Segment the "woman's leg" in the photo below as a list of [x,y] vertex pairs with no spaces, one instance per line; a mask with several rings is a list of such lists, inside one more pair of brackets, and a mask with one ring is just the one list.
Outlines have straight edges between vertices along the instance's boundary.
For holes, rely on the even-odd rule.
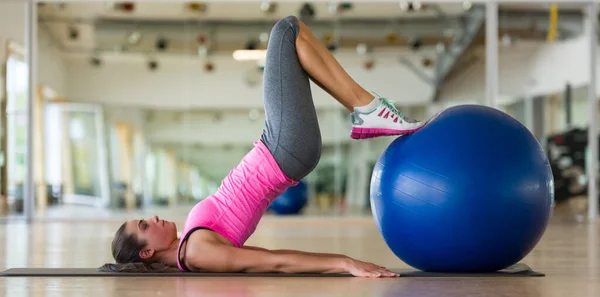
[[327,48],[315,37],[307,26],[301,21],[299,21],[300,33],[296,41],[297,53],[300,63],[313,81],[338,101],[351,112],[357,107],[364,106],[370,103],[375,97],[367,91],[351,78]]
[[278,22],[272,29],[268,46],[264,74],[264,83],[263,98],[266,117],[265,128],[261,137],[262,142],[267,146],[282,171],[289,177],[298,181],[312,171],[319,161],[321,154],[321,135],[310,87],[309,77],[297,58],[296,40],[300,32],[298,20],[294,17],[286,17]]
[[301,64],[313,81],[331,95],[351,112],[353,127],[351,134],[352,138],[368,138],[389,135],[399,135],[416,131],[421,127],[422,123],[408,118],[398,111],[393,102],[384,98],[377,98],[372,95],[351,78],[327,48],[316,39],[310,30],[302,21],[298,21],[300,33],[296,41],[297,54]]

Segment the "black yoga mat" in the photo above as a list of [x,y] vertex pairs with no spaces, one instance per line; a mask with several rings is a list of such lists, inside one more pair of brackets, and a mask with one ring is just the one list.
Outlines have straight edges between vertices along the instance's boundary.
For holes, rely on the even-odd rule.
[[[306,273],[290,274],[268,273],[210,273],[186,272],[101,272],[96,268],[11,268],[0,273],[0,276],[7,277],[134,277],[234,277],[352,277],[352,275],[346,274],[316,274]],[[396,269],[390,269],[393,271],[399,273],[401,277],[535,277],[544,276],[544,273],[535,272],[528,266],[524,264],[517,264],[500,271],[488,273],[443,273]]]

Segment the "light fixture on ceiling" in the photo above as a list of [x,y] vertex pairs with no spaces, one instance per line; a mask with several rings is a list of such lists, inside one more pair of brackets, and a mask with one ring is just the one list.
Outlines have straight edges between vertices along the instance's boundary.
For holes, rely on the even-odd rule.
[[332,0],[334,1],[329,1],[327,5],[329,13],[332,14],[337,14],[339,9],[338,4],[336,0]]
[[266,55],[267,51],[265,50],[237,50],[233,52],[233,58],[237,61],[254,61],[266,59]]
[[260,119],[261,113],[259,109],[254,108],[249,111],[249,120],[252,122],[254,122]]
[[277,7],[277,4],[272,2],[268,0],[261,0],[260,8],[263,13],[268,14],[272,14],[276,11]]
[[264,32],[259,35],[259,39],[261,43],[266,44],[268,42],[269,38],[269,34],[268,32]]
[[156,47],[159,51],[163,51],[167,50],[167,49],[169,45],[169,41],[164,37],[159,37],[156,42]]
[[423,67],[428,68],[432,67],[434,63],[432,59],[428,57],[423,57],[421,61]]
[[78,28],[75,26],[70,26],[68,29],[68,35],[70,40],[76,40],[78,39],[80,34]]
[[136,45],[139,44],[142,38],[142,33],[138,31],[133,31],[128,34],[127,39],[128,43],[132,45]]
[[472,6],[472,5],[471,1],[467,0],[464,0],[462,4],[464,10],[469,10]]
[[209,42],[209,38],[206,36],[201,34],[197,36],[196,40],[198,44],[203,45],[207,44]]
[[436,45],[436,52],[439,54],[441,54],[446,51],[446,46],[444,42],[438,42]]
[[507,47],[512,45],[513,43],[513,37],[512,39],[511,35],[504,33],[501,37],[501,45]]
[[102,61],[99,55],[97,53],[93,55],[90,60],[91,65],[95,67],[98,67],[102,65]]
[[409,4],[408,0],[401,0],[399,1],[399,5],[401,9],[401,10],[406,11],[409,9]]
[[363,62],[363,66],[365,70],[370,71],[375,67],[375,60],[371,57],[369,58],[368,58]]
[[338,9],[343,12],[351,10],[353,8],[353,4],[350,2],[343,2],[338,5]]
[[246,42],[245,47],[246,50],[256,50],[258,48],[259,42],[258,43],[255,39],[251,39]]
[[412,3],[412,8],[415,10],[420,10],[422,8],[422,4],[421,4],[420,0],[413,0]]
[[159,66],[158,61],[157,61],[154,59],[150,59],[147,64],[148,67],[150,71],[154,71],[158,69]]
[[328,3],[328,10],[330,14],[336,14],[341,13],[352,10],[353,6],[354,5],[350,2],[340,2],[337,0],[330,0]]
[[209,48],[207,46],[203,45],[199,45],[198,48],[197,52],[198,56],[202,58],[206,58],[208,56],[209,52]]
[[186,9],[192,12],[200,13],[204,13],[207,11],[207,7],[206,3],[200,2],[191,2],[186,4]]
[[421,47],[423,43],[423,39],[422,41],[421,37],[416,37],[411,40],[411,49],[414,51],[418,51]]
[[212,62],[211,61],[207,61],[204,66],[204,71],[208,73],[210,73],[214,71],[215,69],[215,64]]
[[362,56],[368,54],[370,51],[370,49],[368,45],[364,43],[361,43],[357,45],[356,50],[358,54]]
[[309,3],[304,3],[301,8],[299,12],[300,19],[310,19],[314,18],[316,12],[315,11],[314,6]]
[[133,2],[118,2],[120,3],[115,3],[113,7],[114,7],[115,10],[128,13],[132,13],[135,9],[136,4]]
[[387,34],[385,38],[387,43],[390,44],[394,44],[398,42],[399,41],[399,37],[397,33],[393,32],[391,32]]
[[424,7],[423,6],[420,0],[400,0],[399,4],[400,8],[404,11],[415,11],[420,10]]

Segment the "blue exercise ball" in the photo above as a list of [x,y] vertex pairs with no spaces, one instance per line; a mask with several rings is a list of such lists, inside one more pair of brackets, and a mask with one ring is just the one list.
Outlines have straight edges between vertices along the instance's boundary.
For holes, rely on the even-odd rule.
[[377,160],[371,179],[371,206],[375,221],[386,243],[396,256],[412,267],[425,271],[438,272],[489,272],[504,269],[522,260],[538,243],[546,229],[554,202],[553,178],[549,163],[543,149],[530,131],[515,119],[496,109],[475,105],[462,105],[447,109],[433,118],[419,132],[396,138]]
[[289,187],[288,189],[274,200],[269,207],[269,211],[270,210],[277,214],[282,215],[288,215],[297,214],[307,205],[308,201],[308,191],[306,183],[301,181],[295,186]]

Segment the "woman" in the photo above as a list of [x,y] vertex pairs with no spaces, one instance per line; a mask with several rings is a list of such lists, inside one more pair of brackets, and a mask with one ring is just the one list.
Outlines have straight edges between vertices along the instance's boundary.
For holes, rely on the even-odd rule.
[[320,158],[321,150],[321,136],[310,88],[309,77],[350,111],[353,124],[351,137],[357,139],[410,133],[420,128],[423,123],[405,118],[390,101],[372,95],[359,86],[344,70],[330,53],[313,35],[307,26],[295,17],[291,16],[278,21],[272,30],[268,46],[264,77],[264,102],[266,117],[266,124],[260,140],[254,143],[254,147],[228,175],[215,194],[200,202],[190,211],[182,231],[181,240],[177,238],[177,229],[174,223],[154,217],[148,220],[130,220],[119,228],[112,243],[113,255],[117,263],[143,263],[129,267],[149,269],[151,263],[159,263],[185,271],[225,272],[324,273],[349,273],[355,276],[370,277],[390,277],[398,275],[374,264],[362,262],[342,255],[309,253],[285,250],[269,250],[244,245],[271,202],[288,188],[295,185],[315,168]]

